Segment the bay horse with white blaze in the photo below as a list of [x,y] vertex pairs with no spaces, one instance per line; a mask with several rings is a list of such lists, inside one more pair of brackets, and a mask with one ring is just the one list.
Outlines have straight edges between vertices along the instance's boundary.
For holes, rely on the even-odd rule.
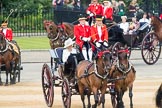
[[[96,56],[96,60],[95,58],[94,62],[86,61],[87,60],[82,61],[78,64],[76,69],[76,73],[78,84],[79,91],[83,105],[83,108],[86,108],[84,100],[85,98],[84,99],[85,92],[86,92],[88,99],[88,108],[91,108],[90,98],[91,92],[93,92],[95,103],[92,107],[93,108],[95,108],[102,103],[102,108],[104,108],[105,100],[105,94],[107,87],[107,79],[112,62],[112,57],[111,53],[109,49],[106,50],[100,51],[99,51]],[[99,91],[101,91],[101,95],[99,100],[99,98]]]
[[114,85],[114,90],[117,96],[116,100],[113,101],[117,101],[117,105],[115,105],[115,108],[124,108],[124,106],[123,99],[122,99],[124,94],[127,90],[128,87],[129,89],[130,105],[131,108],[133,108],[132,96],[133,96],[132,90],[133,88],[133,83],[135,79],[135,76],[136,72],[133,66],[129,61],[128,59],[128,55],[129,51],[127,47],[120,47],[117,53],[118,60],[117,58],[117,60],[113,65],[110,71],[109,78],[111,79],[122,78],[119,80],[117,80],[111,83],[115,84]]

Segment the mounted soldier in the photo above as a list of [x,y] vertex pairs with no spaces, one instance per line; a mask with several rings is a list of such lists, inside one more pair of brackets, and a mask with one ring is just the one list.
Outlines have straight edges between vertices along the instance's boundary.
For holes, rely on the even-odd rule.
[[13,33],[11,28],[8,28],[8,21],[2,21],[1,28],[1,32],[3,33],[5,37],[8,41],[12,41],[13,37]]

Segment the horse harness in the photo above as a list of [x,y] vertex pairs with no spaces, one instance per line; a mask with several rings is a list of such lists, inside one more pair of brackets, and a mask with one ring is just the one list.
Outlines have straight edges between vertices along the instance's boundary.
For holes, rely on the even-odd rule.
[[8,42],[9,41],[5,39],[6,43],[5,47],[2,49],[0,49],[0,54],[2,55],[9,49],[11,51],[13,51],[13,46]]
[[[95,59],[93,63],[92,61],[86,68],[83,75],[79,78],[77,79],[80,80],[81,78],[85,78],[93,74],[94,74],[99,78],[103,80],[105,80],[108,76],[108,72],[105,73],[107,74],[103,76],[98,73],[97,68],[100,66],[97,65]],[[95,69],[93,71],[89,72],[87,71],[93,66],[93,64]]]
[[136,72],[132,64],[133,63],[128,62],[128,66],[129,66],[127,69],[127,70],[122,69],[122,68],[120,64],[118,59],[117,62],[115,62],[114,66],[115,64],[115,69],[112,74],[117,71],[119,71],[122,75],[122,77],[118,79],[125,79],[127,74],[132,70],[135,74]]

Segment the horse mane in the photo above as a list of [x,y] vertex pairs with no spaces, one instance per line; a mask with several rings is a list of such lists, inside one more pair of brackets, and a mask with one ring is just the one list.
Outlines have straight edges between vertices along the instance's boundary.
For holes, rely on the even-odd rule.
[[162,23],[162,21],[159,17],[155,16],[154,16],[158,21]]
[[161,104],[162,98],[162,84],[161,84],[157,91],[156,98],[156,105],[157,107],[161,107],[162,102]]

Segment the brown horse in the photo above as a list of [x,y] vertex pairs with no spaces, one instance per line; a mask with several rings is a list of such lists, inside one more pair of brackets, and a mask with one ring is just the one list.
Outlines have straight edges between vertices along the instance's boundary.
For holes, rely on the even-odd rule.
[[13,84],[15,83],[16,75],[15,70],[16,72],[16,67],[19,60],[19,56],[16,56],[19,54],[15,52],[15,54],[13,54],[11,43],[10,45],[9,43],[5,38],[4,34],[0,33],[0,85],[4,84],[2,82],[1,76],[1,72],[3,69],[6,70],[6,81],[5,85],[8,85],[8,75],[10,72],[10,83]]
[[116,93],[117,97],[117,99],[113,101],[117,101],[117,105],[113,106],[116,108],[116,107],[119,108],[124,108],[124,104],[122,99],[124,94],[127,90],[128,87],[129,89],[130,105],[131,108],[133,108],[132,96],[133,96],[132,90],[133,88],[133,83],[135,79],[135,75],[136,71],[135,72],[134,68],[130,62],[129,63],[128,57],[129,49],[128,51],[127,47],[120,47],[120,49],[118,51],[118,58],[117,62],[114,63],[110,71],[109,78],[110,76],[110,80],[111,79],[121,78],[121,80],[116,80],[116,81],[112,83],[115,84],[114,89]]
[[158,108],[162,108],[162,84],[161,84],[158,89],[156,95],[156,105]]
[[[80,62],[77,66],[76,71],[76,75],[78,79],[78,85],[79,91],[83,105],[83,108],[87,107],[85,105],[84,98],[85,92],[87,92],[88,102],[88,108],[90,108],[91,107],[90,98],[91,92],[93,92],[95,103],[92,107],[95,108],[97,107],[97,103],[99,106],[101,102],[102,104],[102,108],[104,108],[105,100],[105,94],[107,87],[107,77],[109,73],[110,67],[111,69],[111,64],[112,58],[110,50],[104,50],[106,51],[101,51],[97,53],[96,59],[93,63],[85,60]],[[99,89],[101,92],[101,96],[99,101],[99,99]]]
[[49,42],[52,49],[59,47],[63,47],[64,43],[64,41],[70,37],[71,38],[75,37],[74,36],[73,28],[74,28],[72,24],[65,22],[61,23],[57,25],[54,23],[55,22],[45,20],[44,23],[45,28],[48,34]]
[[154,30],[154,31],[157,35],[160,41],[162,41],[162,21],[156,16],[151,16],[151,25],[153,26]]

